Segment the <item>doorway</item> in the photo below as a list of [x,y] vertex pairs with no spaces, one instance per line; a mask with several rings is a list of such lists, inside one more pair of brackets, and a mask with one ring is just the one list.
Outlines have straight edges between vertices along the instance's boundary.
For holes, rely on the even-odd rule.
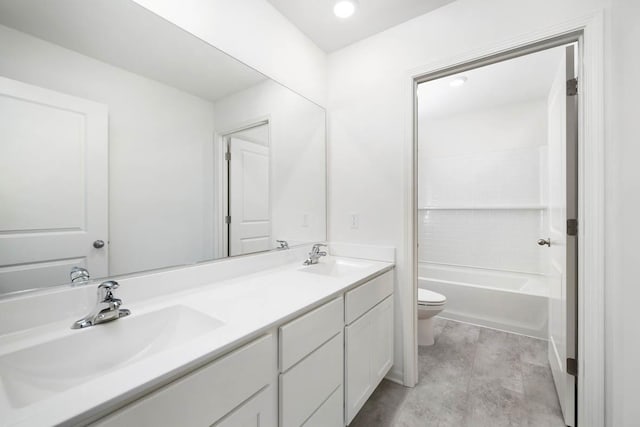
[[224,136],[226,195],[223,200],[225,247],[225,256],[235,256],[268,250],[272,247],[271,236],[270,168],[269,122],[260,122]]
[[[527,380],[531,385],[540,378],[527,378],[530,360],[512,348],[522,341],[532,348],[544,348],[544,364],[539,353],[534,363],[549,371],[548,385],[557,392],[557,404],[563,424],[576,426],[577,293],[578,149],[578,42],[566,39],[554,43],[417,78],[416,152],[417,190],[415,238],[417,245],[418,339],[429,346],[420,347],[419,357],[436,364],[433,369],[441,369],[430,356],[439,352],[437,335],[442,332],[444,341],[454,338],[444,332],[458,328],[457,323],[478,327],[477,359],[471,362],[468,384],[490,388],[489,393],[506,393],[512,401],[521,401],[523,408],[529,401]],[[512,362],[518,365],[509,378],[504,378],[504,365]],[[507,334],[493,343],[493,350],[482,345],[496,336],[495,330]],[[492,366],[500,356],[490,351],[504,352],[514,357]],[[501,415],[475,413],[479,421]],[[478,408],[487,408],[486,402],[472,400]],[[434,314],[445,320],[438,323],[432,319]],[[550,402],[549,412],[553,412],[554,402]]]

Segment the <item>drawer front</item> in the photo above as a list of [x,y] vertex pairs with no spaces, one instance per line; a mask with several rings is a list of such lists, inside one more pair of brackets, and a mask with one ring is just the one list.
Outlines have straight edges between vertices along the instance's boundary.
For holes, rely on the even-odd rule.
[[269,383],[276,369],[275,345],[274,336],[270,334],[257,340],[150,394],[104,418],[94,424],[100,426],[130,426],[135,425],[198,426],[211,425],[249,398]]
[[345,320],[347,324],[350,324],[387,297],[393,293],[393,271],[389,271],[346,293],[345,300]]
[[343,329],[344,322],[344,301],[342,296],[298,318],[279,328],[279,353],[280,369],[283,373]]
[[343,334],[341,330],[337,335],[287,372],[280,375],[280,400],[280,426],[285,427],[299,427],[309,418],[342,383],[343,379]]
[[277,423],[275,394],[273,386],[268,386],[237,408],[230,414],[214,425],[216,427],[276,427]]
[[305,427],[344,427],[343,406],[343,389],[341,385],[333,393],[322,405],[303,425]]

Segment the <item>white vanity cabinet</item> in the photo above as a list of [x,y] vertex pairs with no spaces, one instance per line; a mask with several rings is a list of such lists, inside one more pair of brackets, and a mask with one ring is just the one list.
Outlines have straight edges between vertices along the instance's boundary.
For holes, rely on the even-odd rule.
[[280,339],[279,414],[281,427],[317,426],[330,427],[343,427],[343,395],[342,391],[344,354],[344,299],[339,297],[281,327],[279,331]]
[[361,286],[345,294],[345,316],[347,324],[345,331],[345,415],[346,424],[350,423],[380,382],[388,372],[393,364],[393,272],[388,272],[375,278]]
[[276,404],[273,380],[276,369],[276,346],[274,334],[269,334],[250,343],[228,354],[156,391],[149,394],[108,416],[99,420],[93,425],[104,427],[127,426],[204,426],[217,425],[228,426],[237,425],[248,426],[273,427],[277,426]]
[[92,425],[106,427],[139,425],[143,426],[292,427],[341,427],[348,425],[392,366],[393,358],[393,272],[389,271],[278,327],[271,332],[150,393],[97,421]]

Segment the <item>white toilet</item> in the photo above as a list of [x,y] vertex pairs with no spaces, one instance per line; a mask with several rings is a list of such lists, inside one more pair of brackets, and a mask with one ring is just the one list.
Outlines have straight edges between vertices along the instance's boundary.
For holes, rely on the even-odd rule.
[[433,317],[443,311],[446,303],[446,297],[440,294],[424,289],[418,288],[418,344],[422,346],[429,346],[434,344]]

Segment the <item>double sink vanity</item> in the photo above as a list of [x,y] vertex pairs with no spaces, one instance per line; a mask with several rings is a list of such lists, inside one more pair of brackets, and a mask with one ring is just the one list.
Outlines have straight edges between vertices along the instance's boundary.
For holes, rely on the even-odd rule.
[[0,300],[2,323],[0,342],[0,425],[81,425],[114,426],[140,425],[221,426],[344,426],[350,422],[393,364],[393,263],[327,255],[313,265],[302,265],[301,250],[293,249],[122,279],[120,288],[111,290],[131,314],[113,321],[78,329],[71,329],[79,314],[93,310],[97,283]]

